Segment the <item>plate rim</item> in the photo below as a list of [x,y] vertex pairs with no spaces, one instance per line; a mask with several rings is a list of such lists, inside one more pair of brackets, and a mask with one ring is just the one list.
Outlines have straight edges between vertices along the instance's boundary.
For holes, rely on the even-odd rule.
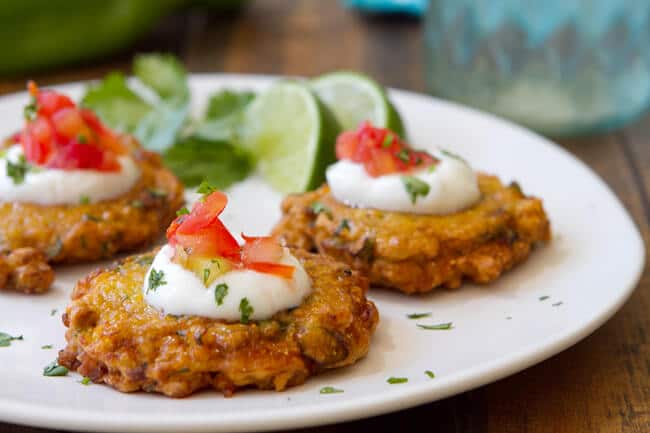
[[[581,341],[600,327],[622,307],[636,288],[645,268],[646,260],[645,244],[638,227],[628,211],[606,182],[586,164],[566,149],[543,136],[495,115],[457,103],[421,93],[389,87],[389,94],[418,99],[460,112],[465,112],[475,117],[482,117],[502,129],[509,129],[529,137],[545,147],[558,152],[592,176],[604,192],[610,196],[612,203],[626,220],[637,245],[630,256],[636,257],[633,276],[622,287],[614,301],[609,303],[589,320],[567,332],[557,332],[540,341],[521,347],[518,351],[505,354],[488,362],[468,368],[449,376],[436,378],[436,383],[425,382],[413,384],[406,388],[392,390],[388,396],[383,393],[338,402],[332,401],[325,405],[314,403],[302,406],[297,410],[291,407],[250,412],[245,419],[229,414],[216,414],[219,418],[192,418],[182,414],[160,414],[153,415],[130,414],[122,419],[98,410],[79,412],[70,409],[53,411],[40,405],[13,402],[0,397],[0,420],[4,422],[55,429],[88,431],[173,432],[180,429],[197,432],[220,431],[264,431],[315,426],[366,418],[428,403],[479,387],[517,373],[555,355]],[[264,84],[280,79],[303,78],[298,76],[283,75],[213,73],[190,73],[188,81],[217,81],[219,86],[227,85],[228,81],[249,81]],[[69,89],[85,85],[96,80],[85,80],[55,84],[52,88]],[[10,93],[0,96],[0,103],[27,93],[23,91]]]

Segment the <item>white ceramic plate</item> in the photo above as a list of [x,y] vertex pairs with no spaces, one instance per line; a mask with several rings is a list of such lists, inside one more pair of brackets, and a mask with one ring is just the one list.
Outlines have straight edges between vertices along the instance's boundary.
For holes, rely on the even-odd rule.
[[[550,245],[535,252],[528,262],[487,287],[465,286],[460,290],[410,297],[379,290],[369,293],[379,308],[381,319],[368,356],[357,365],[310,379],[306,384],[281,393],[250,390],[226,399],[216,392],[204,392],[181,401],[144,393],[124,394],[102,385],[83,386],[78,375],[59,378],[42,377],[42,368],[56,357],[56,350],[64,345],[64,328],[59,320],[74,282],[95,266],[59,268],[54,290],[43,296],[26,296],[0,292],[0,331],[24,335],[25,340],[0,349],[3,377],[0,389],[0,417],[2,421],[62,429],[143,432],[257,431],[331,423],[371,416],[430,402],[486,384],[535,364],[578,342],[605,322],[628,298],[639,278],[645,258],[642,240],[630,217],[602,180],[575,158],[551,142],[494,117],[429,97],[395,90],[391,94],[405,121],[412,143],[421,148],[437,144],[467,157],[476,168],[499,175],[506,181],[517,179],[526,192],[542,197],[552,223],[554,238]],[[230,190],[231,204],[224,219],[234,232],[261,233],[270,229],[278,217],[280,197],[258,178],[251,178]],[[192,77],[192,88],[198,109],[206,95],[222,86],[262,89],[272,81],[268,77],[201,75]],[[19,126],[26,94],[0,98],[0,137],[9,134]],[[416,323],[450,322],[455,325],[451,331],[427,331],[416,328]],[[432,318],[418,321],[406,319],[407,313],[432,311]],[[318,390],[327,384],[346,390],[341,394],[320,395]],[[409,377],[408,384],[388,385],[385,380],[391,376]],[[72,85],[62,88],[78,97],[82,86]],[[434,370],[436,379],[429,379],[423,371]],[[40,349],[52,343],[54,350]]]

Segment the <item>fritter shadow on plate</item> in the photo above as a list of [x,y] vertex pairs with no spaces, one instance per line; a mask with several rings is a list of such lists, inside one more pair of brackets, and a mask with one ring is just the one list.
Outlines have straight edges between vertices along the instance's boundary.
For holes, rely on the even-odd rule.
[[550,224],[539,199],[525,196],[516,183],[504,187],[497,177],[481,174],[478,179],[482,196],[481,201],[470,209],[446,216],[418,215],[349,207],[333,198],[326,185],[313,192],[286,197],[282,206],[284,216],[272,232],[290,246],[323,253],[348,264],[368,276],[372,285],[394,288],[406,293],[428,292],[440,286],[457,289],[465,278],[477,283],[488,283],[498,278],[502,273],[525,260],[537,243],[550,241]]
[[272,319],[248,324],[232,323],[194,316],[176,317],[162,314],[143,300],[142,283],[154,254],[131,257],[109,269],[99,270],[79,282],[73,291],[72,302],[63,317],[68,345],[59,354],[59,363],[99,383],[103,382],[123,392],[139,391],[159,392],[172,397],[183,397],[203,388],[213,388],[230,396],[237,388],[248,387],[280,390],[302,383],[310,376],[325,370],[352,364],[367,353],[371,336],[378,322],[378,314],[374,304],[366,299],[367,280],[348,268],[328,258],[299,251],[294,251],[312,280],[313,292],[297,308],[276,314]]

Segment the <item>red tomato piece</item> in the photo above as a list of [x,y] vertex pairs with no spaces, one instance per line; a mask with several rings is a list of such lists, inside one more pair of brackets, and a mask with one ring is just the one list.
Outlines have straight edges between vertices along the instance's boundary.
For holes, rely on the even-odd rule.
[[292,278],[295,271],[295,269],[293,266],[276,263],[260,262],[256,262],[252,263],[245,264],[245,268],[253,270],[258,272],[270,274],[278,276],[283,278],[290,279]]
[[91,131],[86,125],[81,115],[79,109],[68,107],[57,111],[51,115],[52,122],[57,133],[66,139],[73,139],[77,140],[81,139],[88,143],[95,142],[94,137]]
[[240,254],[240,247],[236,240],[229,232],[225,226],[217,219],[209,226],[198,230],[191,234],[183,234],[177,229],[173,237],[173,245],[179,245],[188,250],[188,254],[204,257],[223,257],[231,259],[238,259]]
[[178,228],[178,233],[191,234],[201,229],[210,225],[217,220],[227,204],[227,196],[223,193],[219,191],[215,191],[207,196],[202,200],[195,203],[190,214],[185,218],[183,222]]
[[337,159],[352,159],[356,149],[358,142],[357,133],[353,131],[347,131],[339,135],[336,142],[336,155]]
[[48,160],[53,150],[54,132],[49,121],[43,118],[38,118],[28,124],[21,135],[21,141],[23,145],[23,149],[27,160],[36,164],[43,164]]
[[[73,141],[68,144],[59,148],[48,162],[47,166],[51,168],[66,169],[94,169],[104,171],[116,171],[116,167],[112,164],[104,165],[104,158],[105,152],[97,146],[89,144],[82,144],[76,141]],[[117,171],[121,167],[117,164]]]
[[55,112],[64,108],[71,108],[75,107],[75,103],[67,96],[50,90],[44,90],[37,93],[36,100],[38,109],[37,114],[48,117],[55,113]]
[[283,249],[276,238],[268,236],[269,237],[250,237],[246,236],[242,233],[245,243],[243,247],[241,256],[244,264],[256,262],[275,262],[281,259],[284,253]]

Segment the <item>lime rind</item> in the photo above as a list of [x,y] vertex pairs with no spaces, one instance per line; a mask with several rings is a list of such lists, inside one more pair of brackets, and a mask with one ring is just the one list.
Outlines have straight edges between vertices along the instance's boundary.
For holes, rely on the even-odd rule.
[[335,115],[344,130],[356,129],[361,122],[367,120],[371,122],[376,126],[391,129],[399,135],[404,137],[404,127],[399,114],[389,99],[384,88],[371,78],[360,73],[345,71],[338,71],[315,78],[311,83],[321,100],[328,106]]
[[334,144],[340,129],[335,118],[319,100],[310,87],[298,81],[282,81],[275,84],[253,101],[244,113],[244,126],[241,133],[243,146],[248,148],[258,161],[258,169],[274,188],[286,193],[301,192],[315,188],[324,180],[326,167],[335,160],[334,153]]

